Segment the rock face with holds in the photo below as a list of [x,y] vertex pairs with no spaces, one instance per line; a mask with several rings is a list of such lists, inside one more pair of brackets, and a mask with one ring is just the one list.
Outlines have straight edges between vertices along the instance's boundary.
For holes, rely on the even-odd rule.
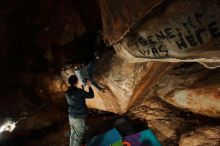
[[[88,99],[87,102],[88,107],[116,113],[123,113],[127,112],[128,108],[133,105],[133,104],[138,98],[143,93],[149,88],[153,86],[160,77],[168,71],[173,66],[168,63],[156,63],[152,62],[140,63],[130,63],[122,59],[115,54],[111,51],[106,51],[104,55],[96,62],[96,66],[94,74],[95,81],[105,88],[105,93],[103,93],[94,88],[95,94],[95,99]],[[70,74],[75,74],[70,70],[63,71],[64,77],[65,82]]]

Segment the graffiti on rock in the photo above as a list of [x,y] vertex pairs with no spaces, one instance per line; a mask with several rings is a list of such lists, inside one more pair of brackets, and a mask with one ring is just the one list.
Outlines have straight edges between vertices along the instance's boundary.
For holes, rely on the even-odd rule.
[[[135,44],[137,47],[139,51],[142,55],[148,55],[153,54],[154,57],[160,57],[162,53],[166,54],[163,56],[167,56],[168,54],[168,50],[165,45],[160,42],[157,42],[153,40],[153,36],[150,36],[146,38],[146,39],[141,36],[138,36],[138,39],[135,43]],[[145,47],[143,48],[145,49],[141,49],[139,46],[139,44]]]
[[[203,45],[205,41],[206,42],[211,38],[219,38],[220,36],[220,25],[219,23],[213,14],[209,16],[205,16],[201,13],[196,12],[193,15],[186,17],[186,21],[180,22],[178,22],[177,26],[176,24],[171,26],[160,30],[155,33],[151,33],[148,35],[142,35],[138,33],[136,39],[135,43],[134,43],[138,50],[138,51],[141,55],[156,58],[160,58],[169,56],[169,49],[174,49],[172,48],[168,48],[169,44],[173,44],[174,48],[176,48],[181,51],[183,51],[190,48],[197,47],[200,45]],[[209,18],[207,23],[207,18]]]

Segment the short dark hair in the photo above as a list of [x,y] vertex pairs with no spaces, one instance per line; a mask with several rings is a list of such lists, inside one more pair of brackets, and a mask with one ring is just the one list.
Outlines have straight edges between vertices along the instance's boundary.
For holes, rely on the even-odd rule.
[[68,79],[69,84],[72,86],[73,86],[77,83],[78,79],[76,75],[71,75]]

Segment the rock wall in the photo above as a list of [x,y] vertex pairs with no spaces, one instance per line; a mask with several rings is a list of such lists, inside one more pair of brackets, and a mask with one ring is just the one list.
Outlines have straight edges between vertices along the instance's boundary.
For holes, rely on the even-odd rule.
[[[127,110],[127,106],[134,89],[136,86],[140,81],[145,74],[143,71],[148,69],[149,65],[148,63],[144,63],[132,64],[128,63],[117,56],[111,51],[107,51],[107,49],[105,53],[98,61],[97,59],[94,75],[96,82],[106,89],[104,94],[94,88],[93,88],[95,92],[95,98],[93,99],[89,99],[87,100],[87,104],[90,108],[101,109],[99,110],[109,111],[117,113],[123,113]],[[64,74],[63,76],[65,81],[67,81],[68,76],[75,73],[71,72],[70,70],[66,70],[65,76]]]
[[126,33],[130,31],[131,27],[138,21],[146,14],[150,12],[156,7],[165,1],[166,0],[129,0],[119,1],[103,0],[99,0],[99,5],[101,10],[101,14],[103,25],[103,33],[105,42],[109,44],[110,45],[112,45],[116,43],[123,38],[123,37]]
[[[219,16],[220,12],[218,8],[219,6],[219,1],[217,0],[212,1],[211,3],[205,0],[199,1],[195,0],[191,0],[185,1],[178,0],[168,2],[151,13],[148,13],[138,21],[136,21],[134,26],[121,40],[114,44],[114,46],[119,55],[131,62],[161,61],[166,62],[200,62],[206,66],[212,68],[219,67],[220,63],[219,54],[220,20]],[[123,8],[130,10],[125,5]],[[148,3],[145,4],[147,7]]]
[[135,106],[134,108],[130,109],[130,114],[129,112],[130,117],[137,118],[139,118],[147,122],[149,127],[152,128],[153,131],[156,135],[159,140],[162,144],[167,146],[171,144],[175,145],[175,142],[177,145],[179,137],[179,133],[182,129],[182,131],[187,127],[184,122],[184,118],[180,115],[179,111],[178,111],[171,107],[169,105],[162,101],[157,97],[151,97],[145,96],[143,101]]
[[157,85],[157,93],[159,97],[160,97],[169,103],[177,107],[189,110],[193,112],[209,116],[218,117],[219,119],[220,113],[220,101],[219,99],[220,93],[219,89],[220,79],[219,69],[211,70],[205,68],[198,64],[185,64],[185,66],[183,65],[173,69],[170,73],[163,77]]
[[[105,93],[98,91],[94,88],[95,92],[95,99],[87,99],[87,105],[91,108],[99,109],[101,110],[108,111],[121,114],[126,112],[133,104],[144,93],[150,88],[157,83],[158,80],[168,71],[173,67],[173,64],[165,63],[154,62],[138,63],[130,63],[122,59],[115,54],[111,51],[106,50],[103,56],[96,62],[96,66],[94,74],[95,80],[102,86],[106,89]],[[63,77],[66,82],[70,74],[74,74],[72,70],[70,69],[63,72]]]
[[132,118],[138,118],[148,123],[148,125],[153,131],[156,135],[162,145],[169,146],[179,146],[177,145],[186,146],[191,146],[208,145],[213,146],[219,144],[219,120],[197,115],[189,112],[184,112],[180,110],[165,102],[155,95],[157,94],[152,90],[146,97],[146,94],[141,102],[137,102],[135,106],[129,110],[128,115]]
[[179,145],[182,146],[204,146],[215,146],[220,145],[220,136],[219,138],[220,132],[220,127],[218,126],[213,126],[211,127],[207,127],[199,128],[195,130],[183,135],[181,138]]

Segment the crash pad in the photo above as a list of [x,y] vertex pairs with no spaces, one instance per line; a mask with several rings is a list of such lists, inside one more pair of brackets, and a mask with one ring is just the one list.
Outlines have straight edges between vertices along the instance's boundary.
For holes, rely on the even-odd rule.
[[109,146],[109,145],[121,140],[122,140],[122,136],[120,134],[117,129],[113,128],[115,129],[112,129],[100,135],[98,135],[89,140],[89,142],[85,145],[88,146]]
[[148,130],[143,131],[127,136],[123,138],[123,143],[126,142],[124,143],[128,143],[129,146],[161,146],[161,145],[154,134],[153,133],[150,129],[146,129]]

